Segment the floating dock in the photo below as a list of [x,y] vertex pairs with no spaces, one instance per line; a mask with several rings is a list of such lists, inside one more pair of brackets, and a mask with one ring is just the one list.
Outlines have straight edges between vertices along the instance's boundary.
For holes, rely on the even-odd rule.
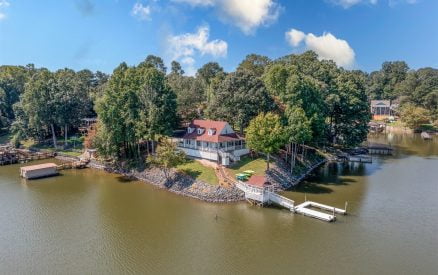
[[372,155],[392,155],[393,153],[393,148],[390,146],[382,144],[371,144],[366,147],[366,148],[369,154]]
[[[310,201],[307,201],[295,207],[295,212],[307,216],[330,222],[336,220],[336,214],[340,214],[344,215],[346,214],[346,210],[333,207],[319,203]],[[316,208],[327,211],[332,213],[331,215],[329,214],[318,211],[311,209],[312,208]]]
[[[296,206],[294,201],[278,194],[273,191],[272,188],[265,188],[253,186],[240,181],[235,183],[236,187],[245,193],[245,197],[247,201],[260,205],[270,204],[274,204],[280,206],[289,210],[294,213],[302,214],[302,215],[318,219],[329,222],[336,221],[336,214],[340,214],[347,215],[346,209],[341,209],[319,203],[310,201],[305,202]],[[310,208],[316,208],[325,211],[325,212],[318,211]],[[324,213],[326,212],[330,212],[332,214]]]
[[45,164],[40,164],[36,165],[21,167],[20,170],[20,176],[27,179],[34,179],[46,177],[53,176],[58,174],[58,166],[54,163],[43,163]]

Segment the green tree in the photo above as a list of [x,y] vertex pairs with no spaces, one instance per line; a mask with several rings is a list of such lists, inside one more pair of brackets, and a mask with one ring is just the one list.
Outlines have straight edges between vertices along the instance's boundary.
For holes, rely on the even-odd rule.
[[313,141],[315,142],[324,141],[326,130],[326,125],[325,120],[327,111],[327,107],[324,101],[324,97],[326,93],[323,83],[310,76],[299,72],[298,67],[294,65],[282,64],[276,64],[267,70],[263,78],[270,93],[272,95],[276,98],[277,103],[285,109],[295,107],[301,108],[305,113],[311,124],[313,135]]
[[336,83],[336,92],[330,94],[327,98],[329,113],[328,122],[329,120],[329,133],[331,142],[349,147],[357,146],[366,139],[368,132],[368,124],[371,118],[370,109],[366,94],[365,79],[363,73],[356,71],[343,71],[338,77]]
[[401,104],[413,104],[416,106],[421,107],[430,111],[432,116],[436,119],[438,118],[438,69],[428,68],[422,68],[415,71],[410,71],[405,79],[399,87],[399,93],[401,96]]
[[193,77],[188,77],[176,74],[171,74],[167,76],[167,81],[172,90],[175,91],[177,98],[177,111],[178,115],[182,122],[189,122],[192,120],[200,117],[206,105],[206,98],[204,93],[202,84],[200,80]]
[[184,75],[185,72],[184,71],[182,68],[180,63],[176,61],[172,61],[171,64],[171,74],[173,75],[177,75],[181,76]]
[[56,124],[63,128],[64,136],[65,140],[64,143],[67,144],[68,134],[68,129],[72,126],[78,125],[81,118],[85,117],[91,106],[91,102],[88,93],[88,84],[80,81],[79,74],[76,74],[73,70],[67,69],[62,70],[58,70],[54,75],[56,83],[56,89],[53,94],[53,98],[54,102],[53,107],[54,116],[56,117]]
[[186,157],[185,153],[177,149],[176,144],[166,138],[161,140],[161,141],[157,148],[156,155],[149,155],[146,162],[154,166],[160,167],[164,174],[166,178],[166,182],[170,182],[171,169],[185,162]]
[[3,127],[8,127],[11,122],[16,118],[13,111],[13,105],[19,101],[19,97],[23,94],[25,89],[25,85],[28,81],[31,76],[35,71],[34,65],[29,65],[25,67],[21,66],[0,66],[0,90],[2,90],[0,97],[1,110],[2,114]]
[[238,71],[227,75],[225,79],[219,84],[211,101],[208,107],[208,113],[209,117],[215,119],[226,120],[234,126],[240,129],[240,133],[243,134],[243,129],[247,127],[251,119],[258,115],[261,112],[267,112],[273,110],[275,106],[273,101],[266,89],[263,81],[258,78],[249,72],[245,71]]
[[22,120],[29,123],[28,129],[33,129],[40,137],[47,127],[52,134],[52,139],[54,148],[57,148],[57,144],[55,128],[57,122],[60,114],[56,111],[58,107],[56,102],[57,84],[55,75],[46,69],[43,69],[34,75],[27,85],[21,99],[21,107],[26,118]]
[[285,144],[287,136],[286,136],[284,127],[282,125],[280,117],[277,115],[269,112],[267,113],[261,113],[250,122],[248,127],[246,130],[246,138],[247,146],[251,149],[255,151],[264,153],[267,157],[267,170],[269,170],[270,155],[278,152],[279,149]]
[[123,62],[119,67],[115,69],[111,78],[106,86],[103,97],[98,101],[96,109],[101,124],[96,137],[98,148],[101,154],[107,156],[111,156],[115,158],[139,158],[141,154],[140,145],[140,141],[152,141],[152,143],[162,135],[170,135],[173,129],[177,125],[176,106],[176,97],[174,93],[166,83],[164,74],[153,67],[142,64],[136,67],[129,67]]
[[2,130],[2,129],[8,125],[9,123],[7,113],[7,109],[8,107],[6,101],[6,94],[4,90],[0,87],[0,134]]
[[152,67],[156,69],[164,74],[166,74],[167,68],[164,64],[162,58],[154,55],[148,55],[145,60],[141,63],[140,62],[139,67],[145,66],[148,67]]
[[241,62],[237,68],[237,71],[246,71],[250,72],[255,75],[255,76],[260,77],[262,76],[265,70],[265,68],[269,65],[271,61],[268,57],[260,55],[254,54],[249,54],[251,55],[247,55],[245,59]]
[[373,99],[388,99],[395,100],[399,95],[398,93],[399,87],[406,77],[409,69],[408,65],[403,61],[395,61],[393,62],[384,62],[380,71],[374,72],[370,74],[367,92],[369,96]]
[[421,107],[416,107],[415,105],[411,104],[405,104],[401,110],[401,119],[405,124],[408,127],[412,129],[417,129],[423,124],[429,123],[431,119],[429,111]]
[[219,77],[223,77],[225,74],[223,68],[216,62],[209,62],[204,65],[199,69],[198,70],[196,76],[198,78],[205,83],[206,86],[209,86],[214,78]]
[[[291,173],[295,165],[299,145],[312,141],[312,134],[311,123],[308,119],[304,111],[301,107],[291,107],[286,110],[285,114],[287,121],[286,132],[286,136],[290,144],[289,148],[291,155]],[[304,153],[304,147],[303,150]]]

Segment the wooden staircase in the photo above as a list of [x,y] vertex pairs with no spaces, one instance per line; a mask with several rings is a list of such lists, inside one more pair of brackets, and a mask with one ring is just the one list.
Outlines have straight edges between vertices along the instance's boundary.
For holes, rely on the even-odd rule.
[[229,188],[234,186],[235,184],[234,180],[231,179],[223,166],[219,165],[215,170],[216,175],[219,180],[219,184],[224,187]]

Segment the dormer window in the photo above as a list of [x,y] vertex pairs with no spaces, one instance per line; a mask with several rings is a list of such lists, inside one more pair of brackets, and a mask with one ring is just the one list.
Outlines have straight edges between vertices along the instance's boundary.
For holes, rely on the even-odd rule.
[[209,128],[211,129],[208,129],[208,135],[212,136],[215,135],[216,131],[217,130],[213,128]]
[[187,132],[190,134],[194,132],[195,128],[189,127],[188,126]]
[[198,128],[197,131],[198,135],[202,135],[204,133],[205,129],[203,128]]

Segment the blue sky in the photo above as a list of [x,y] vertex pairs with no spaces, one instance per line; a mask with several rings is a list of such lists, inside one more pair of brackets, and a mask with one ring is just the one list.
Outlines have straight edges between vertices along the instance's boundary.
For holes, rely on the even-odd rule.
[[179,60],[190,75],[206,62],[217,61],[228,71],[232,71],[247,54],[256,53],[275,58],[292,53],[299,53],[309,49],[315,50],[322,59],[334,59],[340,66],[368,71],[379,69],[383,61],[404,60],[413,68],[430,66],[438,68],[438,1],[433,0],[212,0],[42,0],[0,0],[0,65],[24,65],[30,63],[54,70],[67,67],[77,70],[85,68],[110,73],[119,64],[124,61],[131,65],[138,64],[149,54],[160,55],[168,65],[173,58]]

